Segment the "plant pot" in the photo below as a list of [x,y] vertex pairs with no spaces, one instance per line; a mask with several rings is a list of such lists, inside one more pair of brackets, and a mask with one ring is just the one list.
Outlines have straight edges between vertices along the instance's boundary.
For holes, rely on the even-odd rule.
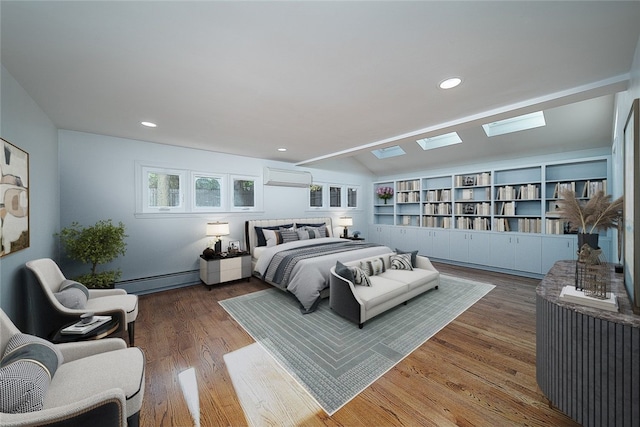
[[592,249],[598,249],[599,247],[598,243],[599,239],[599,234],[595,233],[578,233],[578,252],[585,243],[589,245]]

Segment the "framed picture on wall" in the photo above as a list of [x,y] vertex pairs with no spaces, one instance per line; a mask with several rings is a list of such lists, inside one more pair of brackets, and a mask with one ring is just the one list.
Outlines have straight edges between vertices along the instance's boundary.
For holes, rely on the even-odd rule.
[[29,157],[28,153],[0,137],[2,148],[0,155],[0,257],[2,257],[29,247],[30,240],[29,229]]
[[640,315],[640,273],[636,261],[640,254],[635,253],[635,248],[640,242],[640,229],[635,225],[640,223],[640,185],[640,154],[639,150],[640,130],[640,99],[634,99],[624,130],[624,223],[623,238],[624,242],[623,261],[625,286],[632,300],[634,312]]

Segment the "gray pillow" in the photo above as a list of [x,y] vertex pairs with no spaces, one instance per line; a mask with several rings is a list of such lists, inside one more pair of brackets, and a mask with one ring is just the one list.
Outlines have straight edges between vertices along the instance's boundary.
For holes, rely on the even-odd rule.
[[84,309],[87,302],[87,296],[80,289],[73,287],[54,293],[54,297],[65,307],[71,309]]
[[0,389],[3,393],[0,397],[0,413],[23,413],[36,411],[42,409],[45,396],[53,376],[58,368],[63,362],[63,356],[55,346],[46,340],[30,335],[20,333],[14,335],[7,344],[4,355],[0,361]]
[[410,254],[411,256],[411,263],[412,267],[416,267],[416,259],[418,252],[418,250],[412,251],[404,251],[397,248],[396,247],[395,252],[398,254]]
[[336,263],[335,272],[341,277],[353,283],[354,282],[354,278],[352,270],[339,261],[336,261]]

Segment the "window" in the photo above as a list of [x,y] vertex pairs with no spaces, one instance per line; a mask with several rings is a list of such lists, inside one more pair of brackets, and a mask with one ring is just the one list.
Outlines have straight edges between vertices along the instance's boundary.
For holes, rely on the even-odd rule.
[[223,176],[200,174],[195,174],[193,179],[194,201],[194,210],[207,211],[212,211],[223,210],[226,206],[225,201],[226,197],[225,180]]
[[175,170],[158,168],[142,167],[142,177],[143,193],[142,208],[143,212],[184,212],[184,192],[185,172],[180,170]]
[[357,208],[358,206],[358,189],[354,187],[348,187],[347,190],[347,208]]
[[310,186],[309,206],[312,208],[323,208],[323,185],[314,184]]
[[261,181],[254,177],[238,176],[231,176],[232,196],[232,208],[242,210],[254,210],[261,209],[261,192],[262,186]]
[[342,187],[332,186],[330,188],[330,202],[329,206],[333,208],[337,208],[342,207]]

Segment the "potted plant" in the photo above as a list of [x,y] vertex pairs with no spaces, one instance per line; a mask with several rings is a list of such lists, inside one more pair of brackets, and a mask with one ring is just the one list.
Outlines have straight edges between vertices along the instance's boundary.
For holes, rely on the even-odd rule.
[[560,208],[559,215],[567,221],[571,231],[578,231],[578,247],[581,248],[584,243],[588,243],[593,249],[598,249],[598,234],[594,231],[601,230],[605,231],[610,228],[616,227],[620,219],[623,206],[623,196],[611,202],[611,195],[605,195],[604,191],[599,191],[589,200],[585,202],[578,199],[574,191],[566,190],[560,193],[561,200],[557,201]]
[[106,288],[113,287],[115,283],[120,277],[121,273],[120,269],[97,272],[98,265],[107,263],[124,254],[126,250],[125,238],[129,236],[125,235],[125,226],[121,221],[115,226],[109,218],[108,220],[99,220],[95,225],[88,227],[82,227],[78,222],[73,222],[70,227],[63,228],[58,235],[67,256],[72,259],[92,265],[90,273],[73,278],[89,288]]

